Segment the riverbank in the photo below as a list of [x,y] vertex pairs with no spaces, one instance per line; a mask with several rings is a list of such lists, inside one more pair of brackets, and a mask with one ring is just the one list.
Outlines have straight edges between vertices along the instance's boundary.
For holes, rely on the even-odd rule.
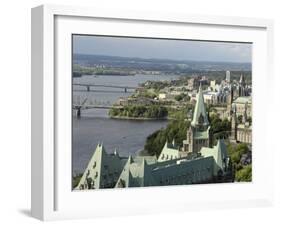
[[139,117],[135,117],[119,116],[109,116],[109,118],[114,119],[127,120],[131,120],[146,121],[157,121],[155,120],[161,121],[165,121],[170,119],[167,117],[157,118],[153,118]]
[[168,113],[167,108],[157,105],[140,105],[130,104],[132,105],[128,105],[120,107],[115,107],[110,109],[108,113],[109,117],[114,117],[124,119],[131,119],[152,120],[165,119],[168,117]]

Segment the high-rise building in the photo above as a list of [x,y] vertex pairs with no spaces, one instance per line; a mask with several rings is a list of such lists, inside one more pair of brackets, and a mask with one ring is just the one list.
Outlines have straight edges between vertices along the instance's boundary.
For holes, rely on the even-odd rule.
[[228,82],[230,82],[230,78],[231,80],[230,75],[230,71],[226,71],[226,79],[224,79]]

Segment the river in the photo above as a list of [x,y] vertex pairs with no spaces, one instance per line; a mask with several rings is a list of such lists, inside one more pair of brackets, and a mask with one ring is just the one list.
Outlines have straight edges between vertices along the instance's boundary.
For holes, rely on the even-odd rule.
[[[76,174],[84,171],[99,141],[102,142],[107,152],[112,153],[116,148],[121,156],[136,155],[139,151],[143,149],[145,142],[147,136],[157,130],[163,128],[167,125],[167,121],[163,120],[150,121],[132,120],[126,120],[110,119],[108,116],[108,109],[89,109],[85,110],[82,110],[81,118],[77,119],[77,117],[73,116],[72,164],[73,173]],[[91,87],[91,91],[87,92],[85,87],[73,85],[73,103],[81,103],[86,97],[88,103],[99,105],[110,105],[117,101],[119,97],[123,97],[131,95],[134,90],[130,90],[126,93],[122,90],[118,88],[100,87]],[[178,75],[146,75],[124,76],[84,76],[76,78],[73,78],[73,83],[88,84],[97,84],[123,86],[124,85],[134,87],[148,80],[159,81],[169,80],[178,78]]]

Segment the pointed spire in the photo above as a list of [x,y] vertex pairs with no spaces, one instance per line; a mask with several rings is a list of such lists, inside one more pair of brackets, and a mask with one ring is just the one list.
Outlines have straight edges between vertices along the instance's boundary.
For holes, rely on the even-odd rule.
[[114,154],[115,156],[119,156],[119,154],[117,150],[117,148],[114,149]]
[[246,83],[245,82],[244,76],[245,75],[241,74],[239,83],[242,84]]
[[199,124],[208,125],[209,125],[208,117],[207,116],[204,101],[202,89],[201,83],[200,82],[199,90],[197,95],[195,108],[194,110],[193,119],[191,123],[194,126]]
[[134,161],[133,160],[131,156],[132,155],[129,155],[127,163],[130,164]]

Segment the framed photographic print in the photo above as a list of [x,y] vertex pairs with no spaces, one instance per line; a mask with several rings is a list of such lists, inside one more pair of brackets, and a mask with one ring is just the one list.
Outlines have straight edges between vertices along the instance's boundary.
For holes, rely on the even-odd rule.
[[267,174],[272,168],[272,151],[268,146],[270,142],[267,125],[268,111],[271,101],[267,98],[272,92],[269,85],[273,83],[272,66],[272,21],[259,19],[150,13],[146,12],[128,12],[45,5],[32,9],[32,216],[43,220],[152,213],[170,211],[182,211],[194,209],[238,207],[268,205],[272,202],[272,180]]

